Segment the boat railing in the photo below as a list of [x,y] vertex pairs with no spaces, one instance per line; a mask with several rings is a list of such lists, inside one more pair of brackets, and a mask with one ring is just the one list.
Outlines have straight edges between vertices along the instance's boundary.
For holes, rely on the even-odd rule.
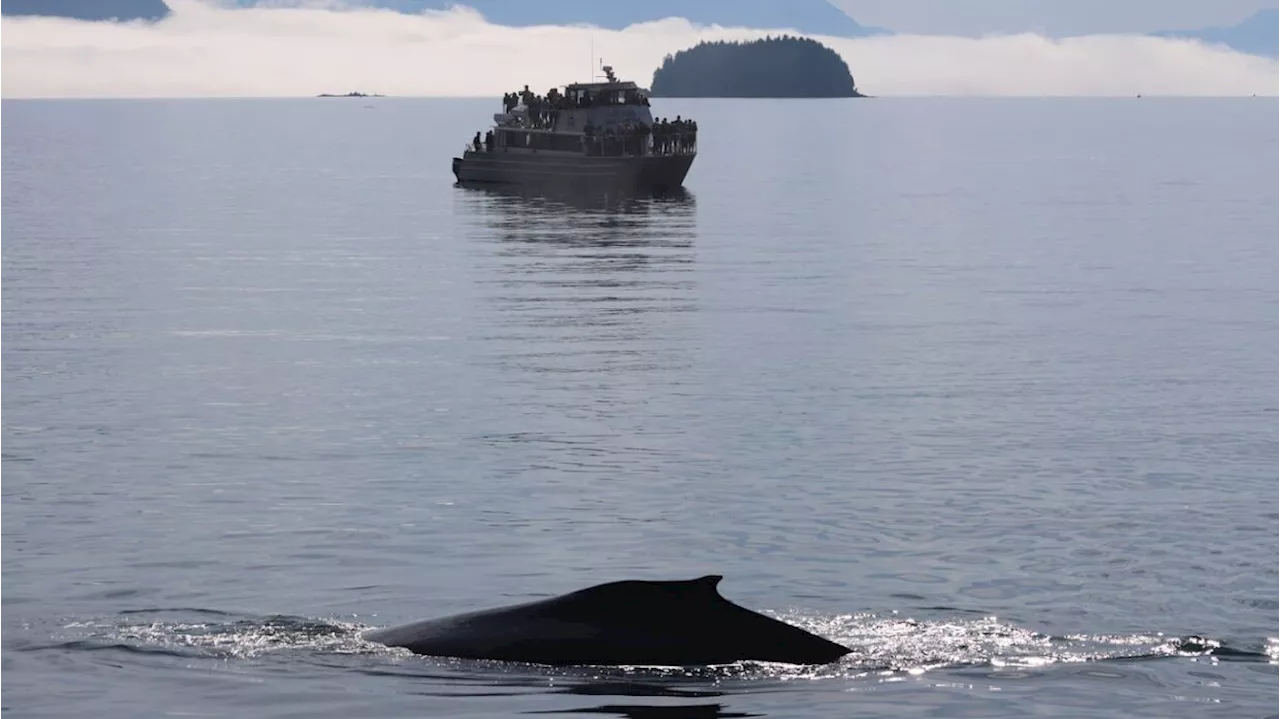
[[669,133],[648,136],[650,147],[650,154],[659,155],[676,155],[697,154],[697,132],[673,132]]
[[584,137],[584,153],[589,156],[606,156],[610,157],[627,156],[691,155],[697,152],[696,132],[670,133],[658,136],[648,135],[636,135],[632,136],[608,135],[589,137]]
[[[693,155],[697,153],[697,132],[671,132],[657,135],[645,134],[619,135],[611,134],[587,136],[581,135],[581,152],[587,156],[602,157],[653,156]],[[490,153],[504,148],[497,148],[485,142],[478,143],[473,140],[464,143],[464,154]],[[552,149],[532,146],[528,149],[535,151]],[[560,148],[561,151],[569,150],[569,148]]]

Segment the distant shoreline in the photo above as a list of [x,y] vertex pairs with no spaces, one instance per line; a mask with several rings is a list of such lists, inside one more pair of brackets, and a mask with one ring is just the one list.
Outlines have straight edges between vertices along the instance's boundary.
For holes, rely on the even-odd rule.
[[841,99],[853,99],[857,98],[868,99],[875,98],[876,96],[864,94],[854,88],[853,94],[847,95],[812,96],[780,95],[739,95],[717,94],[682,95],[662,95],[652,94],[651,97],[662,99],[759,99],[782,100],[818,100]]

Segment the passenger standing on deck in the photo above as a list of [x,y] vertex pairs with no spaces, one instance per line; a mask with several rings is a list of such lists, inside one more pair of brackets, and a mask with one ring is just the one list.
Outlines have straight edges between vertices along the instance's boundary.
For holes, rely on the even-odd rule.
[[481,135],[478,130],[475,134],[473,141],[473,146],[475,151],[479,152],[481,148]]

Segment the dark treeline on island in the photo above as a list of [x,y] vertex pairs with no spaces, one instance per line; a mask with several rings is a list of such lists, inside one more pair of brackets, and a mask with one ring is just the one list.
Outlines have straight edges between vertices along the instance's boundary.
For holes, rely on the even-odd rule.
[[848,66],[836,52],[816,41],[806,38],[783,36],[748,42],[705,42],[667,57],[653,75],[651,93],[656,97],[822,98],[861,97]]

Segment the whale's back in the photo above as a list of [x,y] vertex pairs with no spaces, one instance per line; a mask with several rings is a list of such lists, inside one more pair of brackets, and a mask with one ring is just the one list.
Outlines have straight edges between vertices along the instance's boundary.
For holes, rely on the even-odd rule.
[[648,665],[706,665],[751,660],[812,664],[832,662],[849,652],[847,648],[793,626],[740,607],[719,595],[715,587],[722,578],[714,575],[693,580],[672,582],[626,581],[600,585],[550,599],[422,621],[366,634],[369,640],[427,655],[551,664]]

